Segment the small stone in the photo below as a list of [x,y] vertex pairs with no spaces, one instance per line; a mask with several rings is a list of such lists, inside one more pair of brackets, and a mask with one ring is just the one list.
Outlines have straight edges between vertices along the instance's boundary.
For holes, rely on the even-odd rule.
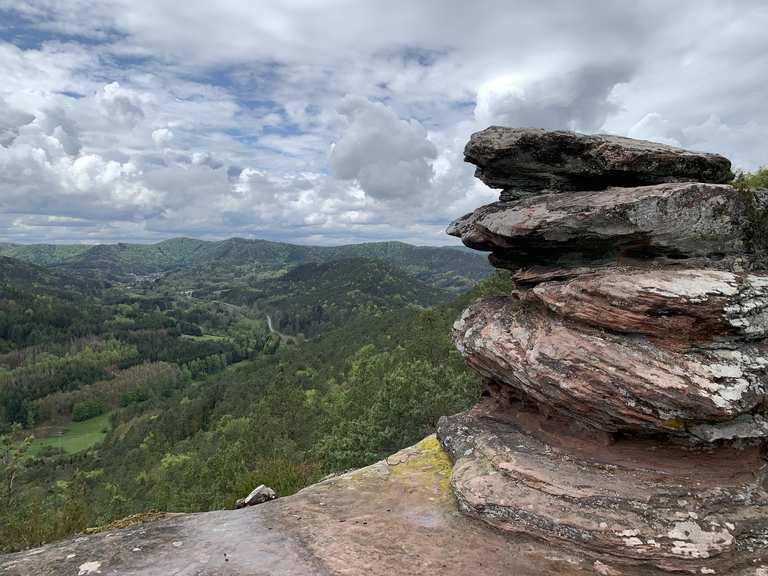
[[92,574],[101,574],[101,561],[90,561],[84,563],[79,566],[78,576],[86,576]]
[[254,489],[244,498],[238,499],[235,506],[239,509],[244,507],[257,505],[277,498],[277,495],[274,490],[262,484]]

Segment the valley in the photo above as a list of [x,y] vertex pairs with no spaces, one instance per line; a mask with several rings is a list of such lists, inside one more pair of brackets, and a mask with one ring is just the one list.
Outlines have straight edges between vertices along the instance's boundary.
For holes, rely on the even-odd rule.
[[431,433],[438,416],[465,408],[477,396],[477,384],[448,340],[448,329],[463,304],[480,294],[504,289],[508,281],[503,273],[492,275],[484,256],[453,248],[416,247],[396,242],[321,248],[234,239],[212,243],[178,238],[155,245],[49,246],[1,245],[0,255],[0,428],[4,486],[0,531],[3,552],[29,547],[144,511],[199,511],[226,508],[255,485],[264,482],[286,496],[329,473],[370,463]]

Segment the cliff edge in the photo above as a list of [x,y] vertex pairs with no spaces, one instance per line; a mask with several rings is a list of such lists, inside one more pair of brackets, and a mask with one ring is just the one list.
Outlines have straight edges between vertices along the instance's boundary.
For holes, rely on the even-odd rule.
[[556,553],[546,544],[527,539],[510,539],[502,533],[459,512],[449,486],[451,467],[447,456],[433,435],[371,466],[328,479],[291,496],[250,508],[192,514],[171,514],[162,519],[137,526],[88,535],[26,551],[0,557],[0,574],[7,576],[136,576],[141,575],[226,576],[394,575],[464,575],[479,572],[489,576],[507,574],[530,576],[545,574],[581,575],[594,573],[594,562],[570,553]]

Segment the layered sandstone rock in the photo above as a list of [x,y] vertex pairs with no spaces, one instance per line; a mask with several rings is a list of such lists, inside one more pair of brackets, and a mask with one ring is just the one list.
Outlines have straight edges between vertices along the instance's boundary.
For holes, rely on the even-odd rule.
[[503,531],[537,537],[558,547],[594,556],[606,574],[681,572],[703,574],[759,573],[768,554],[768,507],[763,450],[768,427],[764,412],[768,363],[768,275],[754,268],[749,239],[754,202],[750,196],[722,183],[730,178],[730,164],[725,158],[621,138],[493,127],[472,136],[465,153],[485,182],[504,189],[501,200],[456,220],[447,230],[470,247],[491,252],[491,263],[511,271],[518,287],[510,295],[479,301],[468,308],[454,326],[454,339],[467,364],[484,378],[483,400],[468,413],[441,419],[437,433],[453,461],[452,487],[462,509]]
[[586,135],[565,131],[550,131],[526,128],[507,128],[494,126],[473,134],[465,149],[465,160],[477,166],[476,176],[491,187],[504,189],[507,196],[514,196],[547,189],[560,191],[581,190],[597,190],[610,186],[636,186],[669,182],[692,181],[715,183],[727,183],[733,178],[730,161],[719,155],[693,152],[658,143],[607,135]]
[[619,442],[608,447],[564,421],[542,414],[517,402],[501,407],[487,399],[468,413],[441,420],[438,431],[453,461],[452,487],[462,510],[505,532],[535,536],[557,549],[592,555],[617,574],[651,574],[668,570],[704,574],[747,574],[762,562],[768,525],[768,495],[762,487],[760,448],[752,447],[739,450],[723,445],[701,450],[649,439]]
[[613,187],[596,192],[584,191],[567,194],[548,193],[531,196],[513,202],[499,202],[481,207],[451,224],[446,232],[460,238],[467,247],[492,252],[492,264],[515,270],[538,264],[563,267],[594,266],[600,262],[635,261],[648,263],[698,259],[707,267],[720,267],[745,253],[745,230],[747,209],[744,196],[728,186],[694,183],[678,183],[628,188]]
[[689,346],[699,343],[730,338],[762,340],[768,335],[768,273],[739,273],[702,269],[668,270],[647,270],[617,269],[611,272],[584,274],[571,281],[561,282],[543,282],[534,287],[533,294],[558,315],[617,332],[643,334],[674,344]]
[[744,343],[737,348],[704,348],[682,352],[661,346],[650,340],[569,322],[523,294],[517,294],[510,297],[484,300],[467,309],[455,326],[455,339],[468,364],[487,379],[508,385],[530,399],[582,420],[592,427],[610,432],[633,431],[685,433],[684,426],[727,420],[761,407],[765,392],[763,375],[768,363],[768,350],[760,344]]

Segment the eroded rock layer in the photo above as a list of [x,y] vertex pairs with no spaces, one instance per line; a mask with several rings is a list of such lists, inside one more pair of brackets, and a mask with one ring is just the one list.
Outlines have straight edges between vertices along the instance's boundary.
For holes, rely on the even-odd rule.
[[684,259],[701,258],[714,265],[725,257],[743,255],[745,251],[746,208],[743,195],[728,186],[694,183],[682,183],[629,188],[614,188],[593,192],[587,191],[570,194],[544,194],[510,202],[499,202],[484,206],[452,223],[446,233],[460,238],[467,247],[493,252],[492,263],[500,267],[514,269],[544,264],[568,267],[590,265],[617,260],[622,257],[640,259],[663,258]]
[[638,270],[626,269],[586,274],[569,281],[539,283],[533,290],[534,295],[560,316],[618,332],[644,334],[670,346],[690,346],[715,340],[723,342],[734,339],[762,339],[768,336],[768,274],[738,274],[725,271],[701,269],[673,270]]
[[491,187],[505,189],[506,194],[512,196],[546,189],[566,191],[573,190],[597,190],[610,186],[631,186],[686,181],[725,183],[732,179],[731,164],[724,156],[689,151],[662,144],[608,135],[587,135],[566,131],[550,131],[526,128],[510,128],[494,126],[474,134],[464,149],[465,160],[477,166],[476,176]]
[[524,292],[509,297],[483,300],[467,308],[454,327],[454,339],[466,362],[482,376],[507,385],[535,401],[569,414],[598,429],[614,432],[627,430],[683,434],[688,425],[723,421],[752,411],[762,404],[765,393],[763,373],[768,364],[768,351],[763,344],[747,342],[722,348],[704,348],[683,352],[661,347],[643,336],[632,337],[594,328],[586,324],[573,323],[553,313]]
[[454,462],[451,484],[461,509],[506,532],[529,535],[598,557],[603,574],[628,574],[633,570],[735,575],[760,563],[768,548],[768,494],[765,483],[766,395],[768,357],[768,273],[755,269],[764,258],[752,253],[755,209],[765,204],[763,197],[724,184],[731,176],[727,159],[624,138],[493,127],[474,135],[466,149],[467,160],[477,165],[477,176],[491,186],[503,188],[501,200],[456,220],[447,231],[472,248],[489,252],[492,265],[510,270],[517,287],[510,294],[473,303],[454,325],[453,338],[466,363],[484,378],[483,401],[470,412],[441,420],[437,434]]
[[657,444],[649,439],[622,440],[608,447],[593,438],[578,435],[565,421],[545,417],[514,402],[500,409],[487,400],[466,414],[441,419],[437,430],[454,464],[451,483],[461,509],[506,532],[536,536],[553,544],[596,555],[622,575],[633,564],[699,574],[730,574],[763,560],[768,532],[768,494],[765,489],[760,450],[756,447],[740,450],[727,445],[709,449]]

